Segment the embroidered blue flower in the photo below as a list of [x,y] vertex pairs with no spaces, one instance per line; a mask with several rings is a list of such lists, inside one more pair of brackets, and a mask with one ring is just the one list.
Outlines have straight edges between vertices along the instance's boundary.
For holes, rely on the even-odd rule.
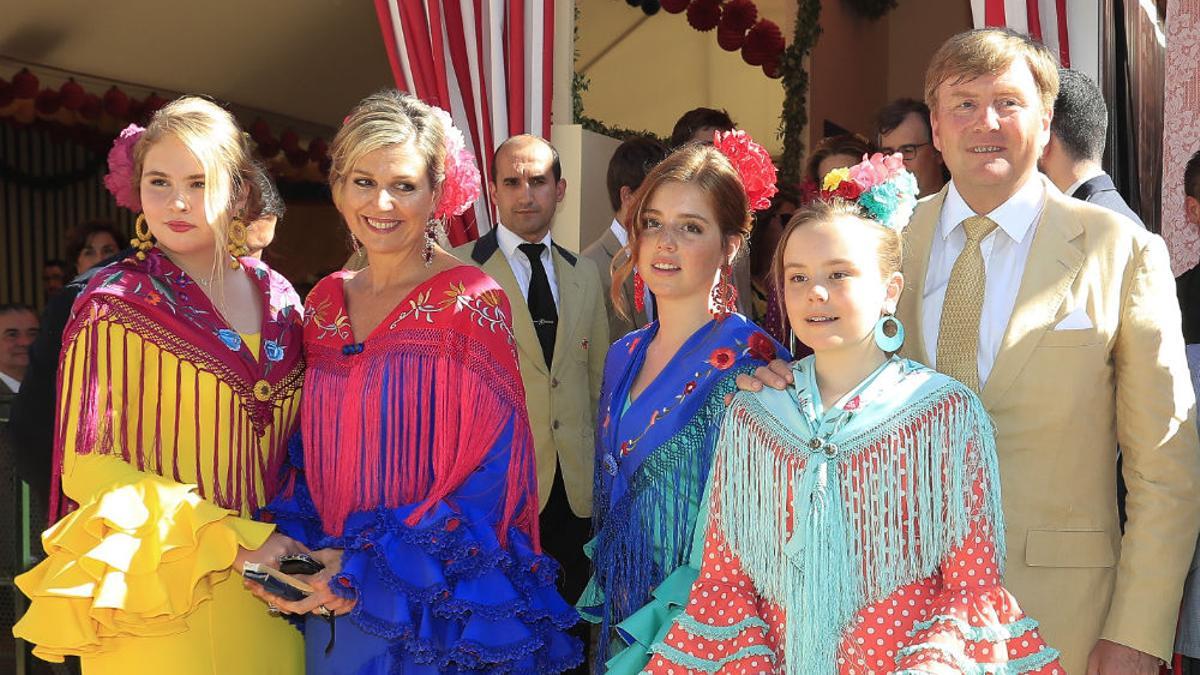
[[232,351],[238,351],[241,349],[242,339],[240,335],[235,331],[227,328],[217,330],[217,337]]
[[284,349],[276,342],[272,340],[269,340],[264,343],[264,351],[266,356],[269,361],[276,362],[281,361],[284,355]]
[[611,476],[615,476],[618,468],[615,458],[614,458],[611,453],[603,455],[602,461],[602,465],[605,472]]

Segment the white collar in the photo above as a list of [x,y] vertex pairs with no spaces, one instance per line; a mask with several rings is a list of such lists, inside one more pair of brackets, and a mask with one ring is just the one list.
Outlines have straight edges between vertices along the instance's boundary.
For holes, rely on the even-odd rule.
[[[497,234],[497,242],[507,258],[511,258],[519,253],[524,258],[524,253],[519,252],[518,248],[521,244],[530,243],[504,226],[502,223],[498,223],[496,228]],[[537,243],[545,245],[548,252],[552,247],[552,240],[550,232],[547,232],[543,239]]]
[[[1010,198],[988,214],[984,214],[992,220],[1015,242],[1021,242],[1033,227],[1042,207],[1047,189],[1048,179],[1044,179],[1041,174],[1035,172]],[[943,239],[947,238],[966,218],[977,215],[966,203],[959,193],[952,178],[941,214],[940,228]]]
[[0,372],[0,381],[3,381],[12,392],[19,393],[21,381],[14,378],[1,371]]
[[628,232],[622,224],[618,220],[614,218],[610,227],[613,234],[622,248],[628,245]]

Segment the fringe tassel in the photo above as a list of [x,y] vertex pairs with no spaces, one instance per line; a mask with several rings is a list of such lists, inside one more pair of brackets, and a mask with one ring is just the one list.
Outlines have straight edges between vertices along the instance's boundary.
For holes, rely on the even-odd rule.
[[[988,521],[999,560],[1004,559],[999,483],[990,420],[978,401],[954,384],[935,390],[886,423],[893,431],[880,439],[877,427],[843,443],[834,457],[810,451],[807,444],[782,427],[755,396],[738,396],[722,429],[714,475],[719,503],[715,516],[726,539],[763,596],[784,608],[787,616],[784,651],[787,671],[808,674],[835,673],[841,636],[859,608],[887,597],[899,586],[935,574],[942,560],[963,540],[975,519]],[[973,490],[978,480],[988,500],[981,504]]]
[[[508,455],[505,494],[496,496],[504,511],[496,530],[503,545],[507,540],[508,528],[513,525],[530,534],[538,550],[536,481],[532,439],[520,389],[499,385],[509,376],[485,360],[487,351],[469,343],[457,347],[440,343],[428,350],[410,345],[391,347],[375,343],[353,358],[363,360],[352,370],[339,355],[313,356],[306,376],[302,418],[306,467],[320,479],[310,482],[310,491],[328,532],[339,536],[349,514],[383,505],[390,508],[418,503],[409,520],[413,524],[438,502],[452,494],[487,458],[505,434],[512,433],[512,442],[499,450]],[[369,406],[361,404],[365,401],[380,402]]]

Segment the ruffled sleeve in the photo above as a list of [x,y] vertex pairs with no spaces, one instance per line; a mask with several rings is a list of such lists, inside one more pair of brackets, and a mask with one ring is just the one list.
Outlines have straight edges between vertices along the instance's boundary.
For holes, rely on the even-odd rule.
[[[273,530],[273,526],[241,518],[198,497],[193,486],[176,483],[151,474],[139,472],[113,456],[85,455],[72,461],[70,476],[87,476],[74,482],[64,475],[64,491],[82,505],[42,535],[47,558],[15,581],[31,602],[28,610],[14,629],[14,635],[35,644],[34,653],[45,660],[60,661],[66,656],[102,653],[110,639],[135,636],[145,637],[174,634],[186,630],[185,618],[199,604],[211,598],[213,587],[228,577],[239,546],[251,550],[261,547]],[[96,489],[90,496],[74,489],[78,484]]]
[[[239,547],[255,550],[265,542],[275,526],[247,520],[198,496],[196,487],[137,469],[115,454],[77,454],[74,443],[63,444],[62,491],[80,506],[41,535],[47,558],[15,581],[32,602],[13,634],[35,644],[35,653],[46,660],[61,661],[64,656],[102,653],[115,637],[174,635],[186,629],[185,617],[199,604],[211,598],[212,588],[228,577]],[[85,359],[74,357],[85,337],[76,337],[64,355],[64,364],[77,364],[75,369],[64,368],[64,378],[72,378],[61,403],[64,414],[80,409],[85,397],[96,396],[82,385]],[[94,356],[89,367],[100,372],[120,373],[126,364],[102,352]],[[117,396],[112,387],[106,387],[106,396]],[[108,433],[112,436],[120,433],[115,424]]]
[[1045,643],[1037,629],[1037,621],[1023,613],[1016,599],[1003,587],[1000,577],[1000,566],[987,522],[980,517],[974,523],[963,544],[954,549],[941,566],[942,585],[940,594],[936,597],[922,620],[915,623],[904,646],[897,652],[896,672],[905,675],[932,673],[1000,672],[1010,675],[1021,673],[1066,673],[1058,660],[1059,652]]
[[[652,637],[652,647],[637,649],[646,673],[667,673],[690,672],[762,673],[775,671],[775,649],[779,642],[769,622],[776,622],[775,610],[758,597],[753,583],[727,545],[718,526],[710,522],[706,534],[701,567],[689,593],[685,586],[680,596],[668,590],[669,595],[686,598],[686,608],[675,612]],[[635,648],[631,648],[613,658],[633,660]],[[652,604],[625,622],[642,616]]]
[[396,643],[408,659],[445,668],[490,669],[518,672],[559,672],[579,663],[581,650],[578,640],[563,632],[578,621],[578,614],[556,593],[557,562],[534,551],[530,538],[515,526],[509,529],[507,542],[501,544],[494,528],[506,474],[516,417],[482,464],[453,494],[429,507],[414,524],[409,522],[418,504],[351,513],[340,536],[323,534],[318,513],[309,494],[303,468],[303,453],[295,443],[289,453],[290,474],[285,492],[266,508],[282,532],[308,543],[312,548],[343,548],[342,571],[334,578],[334,592],[357,601],[349,617],[365,632]]

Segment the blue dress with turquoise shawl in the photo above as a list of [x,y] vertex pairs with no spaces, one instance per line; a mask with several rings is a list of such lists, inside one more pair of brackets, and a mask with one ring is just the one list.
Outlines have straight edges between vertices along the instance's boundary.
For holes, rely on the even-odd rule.
[[[693,542],[720,423],[724,415],[727,397],[734,392],[736,375],[750,371],[776,357],[787,358],[786,350],[742,315],[732,314],[723,320],[706,323],[684,343],[664,369],[635,400],[628,394],[644,363],[647,348],[657,332],[657,321],[614,342],[607,355],[598,417],[593,526],[595,536],[586,549],[593,562],[593,576],[576,607],[584,618],[602,626],[597,663],[607,659],[609,629],[614,626],[625,643],[651,644],[655,635],[621,623],[649,602],[651,614],[664,614],[685,600],[692,579],[670,578],[678,570],[689,570],[685,563],[702,542]],[[608,672],[622,671],[620,655],[607,665]],[[665,621],[638,622],[654,633]]]

